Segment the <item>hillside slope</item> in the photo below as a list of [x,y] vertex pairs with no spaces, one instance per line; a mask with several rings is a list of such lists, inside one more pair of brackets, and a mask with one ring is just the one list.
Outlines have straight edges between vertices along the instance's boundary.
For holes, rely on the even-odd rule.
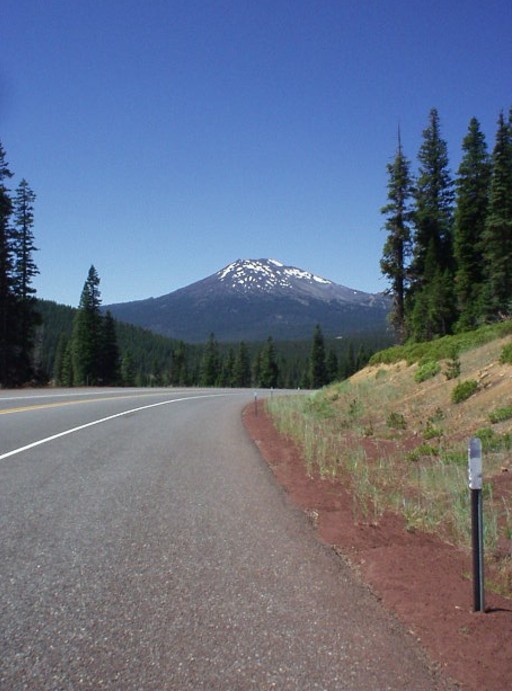
[[[355,374],[350,380],[329,387],[308,399],[279,400],[272,404],[271,410],[279,426],[292,435],[308,451],[306,459],[310,470],[329,477],[348,478],[358,489],[361,511],[376,521],[384,511],[391,510],[401,514],[410,528],[433,531],[445,540],[463,547],[469,546],[467,466],[467,450],[469,439],[475,435],[481,438],[484,451],[484,479],[493,489],[492,501],[486,502],[492,528],[486,534],[488,550],[496,556],[512,554],[512,506],[508,492],[512,472],[512,364],[500,362],[504,347],[512,342],[509,334],[465,351],[457,359],[427,360],[409,365],[404,361],[388,364],[374,364]],[[465,390],[468,381],[474,391],[467,399],[455,402],[454,395]],[[447,379],[455,362],[460,370],[458,377]],[[504,325],[502,332],[510,331],[510,325]]]
[[[445,372],[453,367],[455,358],[439,359],[440,372],[424,381],[417,381],[425,363],[400,361],[374,364],[353,376],[350,381],[332,386],[308,398],[274,399],[269,406],[274,424],[282,435],[275,435],[271,423],[246,411],[246,421],[275,474],[297,504],[305,510],[320,538],[342,555],[419,640],[439,666],[466,689],[508,688],[512,672],[512,662],[505,641],[512,637],[512,365],[500,362],[505,346],[512,348],[511,324],[498,327],[502,337],[471,349],[470,340],[483,340],[476,334],[448,339],[445,344],[430,344],[432,358],[447,346],[465,343],[460,359],[460,377],[447,380]],[[470,495],[467,478],[467,444],[472,435],[479,435],[484,445],[484,498],[486,615],[473,614],[470,538]],[[467,399],[455,404],[452,394],[461,382],[476,381],[476,391]],[[425,362],[429,346],[422,346]]]

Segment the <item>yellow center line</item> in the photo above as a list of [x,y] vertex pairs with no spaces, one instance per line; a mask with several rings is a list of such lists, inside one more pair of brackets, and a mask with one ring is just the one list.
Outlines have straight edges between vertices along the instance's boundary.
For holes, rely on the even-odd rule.
[[55,402],[55,403],[36,404],[20,407],[0,410],[0,415],[28,412],[36,410],[48,409],[73,405],[116,400],[124,400],[149,396],[153,396],[162,395],[162,393],[145,393],[145,394],[91,398],[76,400]]

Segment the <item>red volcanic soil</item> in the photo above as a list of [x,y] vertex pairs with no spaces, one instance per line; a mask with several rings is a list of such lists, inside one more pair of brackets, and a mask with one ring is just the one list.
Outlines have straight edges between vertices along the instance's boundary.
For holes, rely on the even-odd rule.
[[352,497],[340,483],[308,476],[299,450],[292,441],[280,435],[261,405],[257,410],[251,405],[245,409],[243,417],[246,428],[278,481],[293,501],[306,512],[320,540],[333,549],[350,564],[357,576],[365,582],[384,606],[395,614],[407,629],[415,635],[431,659],[439,665],[446,675],[465,689],[512,689],[512,601],[486,591],[486,613],[474,613],[471,556],[427,534],[407,531],[400,516],[387,514],[375,524],[354,521]]

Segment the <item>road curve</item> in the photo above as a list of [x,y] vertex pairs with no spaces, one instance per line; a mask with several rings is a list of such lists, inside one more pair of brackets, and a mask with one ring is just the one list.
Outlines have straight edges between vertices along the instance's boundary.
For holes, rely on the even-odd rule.
[[0,624],[1,628],[0,689],[11,689],[413,689],[436,689],[436,682],[415,642],[385,613],[372,595],[354,579],[342,561],[316,540],[304,515],[290,505],[243,429],[240,410],[254,398],[252,392],[175,391],[163,390],[156,392],[63,392],[60,397],[34,399],[30,391],[14,396],[0,391]]

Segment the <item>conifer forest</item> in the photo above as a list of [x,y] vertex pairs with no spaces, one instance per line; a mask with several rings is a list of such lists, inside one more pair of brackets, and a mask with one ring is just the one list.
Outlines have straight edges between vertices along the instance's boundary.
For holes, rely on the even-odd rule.
[[395,158],[388,166],[388,204],[382,208],[387,234],[380,268],[389,281],[393,303],[390,320],[399,341],[427,341],[447,334],[470,330],[484,323],[510,317],[512,309],[512,108],[507,120],[502,111],[499,115],[494,146],[490,153],[478,120],[472,117],[462,144],[462,158],[455,177],[450,172],[446,141],[442,138],[440,120],[437,110],[431,109],[418,157],[418,167],[414,174],[399,137]]

